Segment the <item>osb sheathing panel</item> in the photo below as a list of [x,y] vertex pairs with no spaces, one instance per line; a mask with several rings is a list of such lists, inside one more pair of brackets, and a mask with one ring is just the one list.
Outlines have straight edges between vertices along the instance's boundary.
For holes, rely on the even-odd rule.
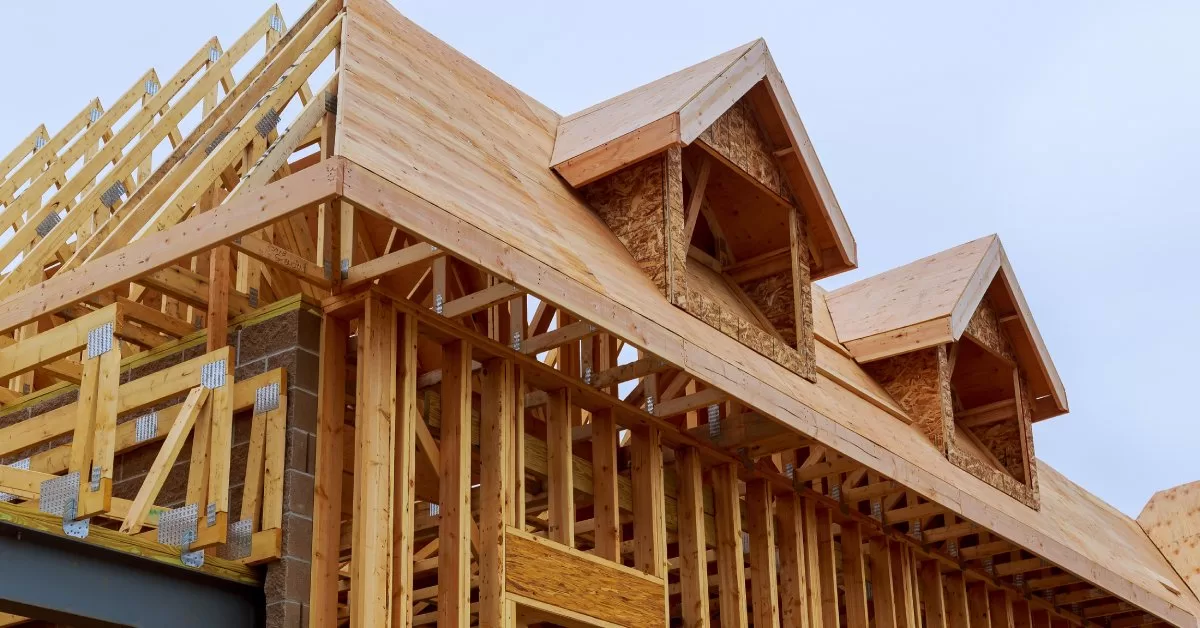
[[1032,400],[1026,376],[1021,373],[1020,396],[1021,412],[1018,420],[1005,421],[983,428],[976,429],[971,432],[999,461],[1007,471],[995,468],[992,464],[981,460],[956,441],[952,441],[949,448],[949,460],[984,481],[1032,508],[1040,508],[1040,491],[1035,459],[1032,425]]
[[743,97],[701,134],[699,139],[746,173],[783,198],[791,198],[771,149],[764,137],[749,100]]
[[604,223],[628,250],[644,273],[649,277],[664,296],[676,302],[684,295],[686,249],[683,245],[683,229],[682,169],[679,149],[671,149],[663,153],[646,159],[584,187],[582,191],[585,198]]
[[944,346],[939,346],[920,350],[869,363],[863,366],[908,413],[914,426],[918,427],[942,453],[946,453],[952,440],[952,410],[949,383],[949,366]]
[[970,453],[957,448],[951,448],[947,455],[950,461],[995,488],[1005,493],[1025,505],[1035,509],[1040,508],[1040,499],[1025,484],[1020,482],[1007,473],[990,465]]
[[968,323],[965,333],[988,350],[1011,361],[1016,361],[1015,353],[1012,348],[1012,344],[1007,334],[1000,324],[999,317],[987,298],[984,298]]
[[791,271],[787,270],[773,275],[741,283],[740,287],[787,343],[794,346],[796,342],[796,310],[795,287]]

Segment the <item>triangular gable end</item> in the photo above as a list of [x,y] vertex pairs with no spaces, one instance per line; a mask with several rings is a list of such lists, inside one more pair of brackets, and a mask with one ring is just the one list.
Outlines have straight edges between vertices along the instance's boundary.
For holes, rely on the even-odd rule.
[[765,42],[758,40],[564,118],[559,126],[550,166],[577,189],[666,149],[691,145],[743,99],[752,103],[771,152],[809,227],[808,241],[816,280],[857,266],[855,241]]

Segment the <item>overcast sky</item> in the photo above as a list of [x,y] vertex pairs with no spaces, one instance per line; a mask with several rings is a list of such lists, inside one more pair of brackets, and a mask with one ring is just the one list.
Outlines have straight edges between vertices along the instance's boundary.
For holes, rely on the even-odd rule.
[[[1132,516],[1154,491],[1200,478],[1196,356],[1200,353],[1200,285],[1195,276],[1200,198],[1200,4],[1191,1],[923,2],[710,1],[488,2],[397,2],[409,17],[563,115],[759,37],[767,39],[857,239],[861,268],[823,282],[832,288],[995,231],[1000,235],[1068,392],[1072,413],[1036,426],[1037,456]],[[241,0],[168,3],[128,0],[94,3],[44,0],[3,3],[0,34],[8,96],[0,100],[0,154],[44,121],[54,132],[95,95],[108,105],[151,65],[166,79],[212,34],[228,45],[269,5]],[[281,1],[285,19],[295,19],[307,1]]]

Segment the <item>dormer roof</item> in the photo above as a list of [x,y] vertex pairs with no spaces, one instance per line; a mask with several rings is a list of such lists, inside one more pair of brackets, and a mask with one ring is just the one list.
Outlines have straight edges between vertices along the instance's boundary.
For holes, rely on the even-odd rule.
[[1039,332],[999,238],[989,235],[845,286],[828,294],[828,306],[840,341],[859,363],[863,363],[959,340],[985,297],[990,301],[1012,341],[1017,360],[1029,377],[1035,399],[1034,421],[1068,412],[1065,390]]
[[857,253],[854,239],[795,107],[763,39],[759,39],[563,118],[558,127],[550,166],[573,187],[580,187],[671,147],[690,145],[723,114],[748,94],[755,106],[763,130],[791,190],[804,213],[812,232],[810,247],[821,262],[815,279],[857,267]]

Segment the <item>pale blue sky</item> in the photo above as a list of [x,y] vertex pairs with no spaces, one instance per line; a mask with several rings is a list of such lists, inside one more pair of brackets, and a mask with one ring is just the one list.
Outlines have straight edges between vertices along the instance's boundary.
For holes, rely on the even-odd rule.
[[[1073,412],[1036,426],[1037,455],[1125,512],[1135,515],[1153,491],[1200,478],[1198,417],[1189,396],[1198,386],[1194,356],[1200,353],[1200,297],[1192,259],[1200,226],[1197,170],[1200,160],[1200,5],[1193,2],[801,2],[727,1],[570,3],[556,2],[397,2],[403,13],[563,115],[760,36],[767,39],[858,241],[861,269],[823,282],[831,288],[995,231],[1000,234],[1067,389]],[[125,0],[96,3],[45,0],[3,3],[0,34],[8,96],[0,101],[0,152],[6,151],[43,120],[54,131],[94,95],[109,103],[151,65],[166,78],[212,34],[229,44],[269,5],[241,0],[171,3]],[[280,2],[287,19],[300,15],[307,1]]]

